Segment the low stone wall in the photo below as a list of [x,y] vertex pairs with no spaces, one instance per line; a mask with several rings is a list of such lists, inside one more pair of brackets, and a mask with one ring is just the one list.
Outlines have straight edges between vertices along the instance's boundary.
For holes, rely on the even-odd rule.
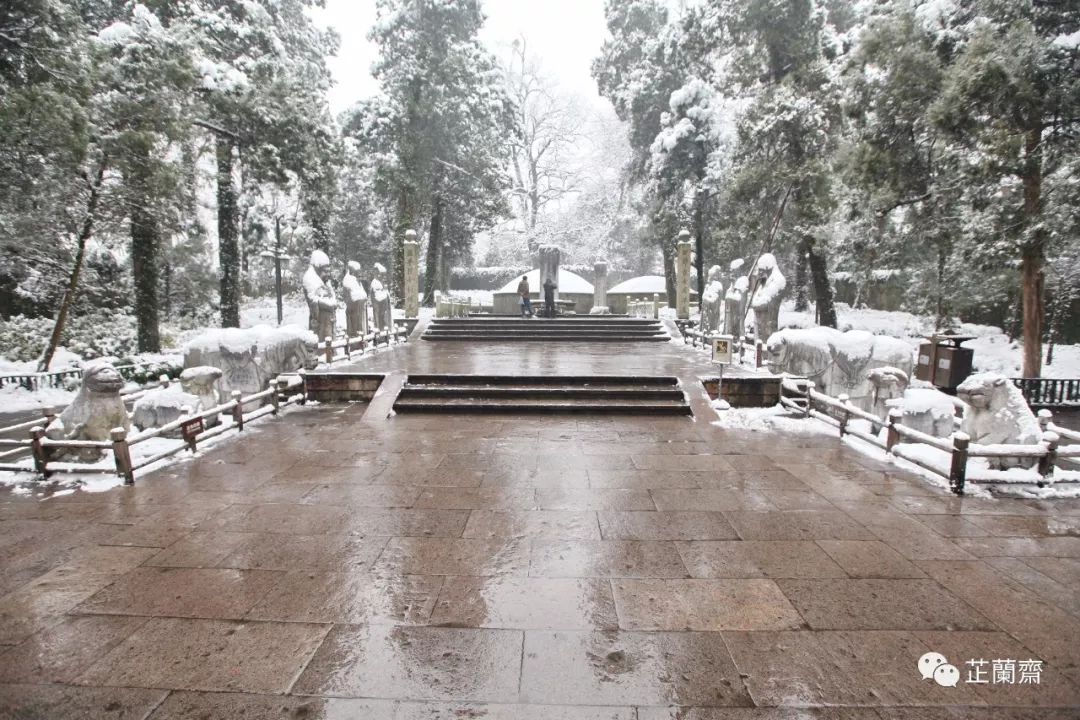
[[719,377],[702,377],[701,380],[711,400],[721,398],[729,403],[733,407],[772,407],[780,402],[781,388],[781,377],[724,377],[722,384]]
[[306,399],[323,402],[371,401],[386,375],[374,373],[336,372],[308,373],[305,377]]

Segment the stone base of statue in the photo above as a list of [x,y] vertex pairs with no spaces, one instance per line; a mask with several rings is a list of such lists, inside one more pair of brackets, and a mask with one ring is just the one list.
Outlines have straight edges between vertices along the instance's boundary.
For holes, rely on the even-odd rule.
[[373,318],[373,322],[376,329],[380,331],[391,329],[393,324],[392,317],[392,310],[388,296],[385,300],[376,300],[372,302]]
[[346,307],[346,330],[348,337],[356,337],[368,334],[367,300],[354,303],[348,303]]
[[[281,374],[295,372],[300,369],[312,370],[318,365],[317,344],[314,334],[295,326],[270,327],[266,325],[243,329],[219,329],[209,331],[191,340],[185,348],[185,367],[210,366],[222,370],[219,387],[221,397],[227,399],[234,390],[249,395],[266,389],[272,380]],[[258,402],[252,407],[245,406],[245,410],[256,409]]]

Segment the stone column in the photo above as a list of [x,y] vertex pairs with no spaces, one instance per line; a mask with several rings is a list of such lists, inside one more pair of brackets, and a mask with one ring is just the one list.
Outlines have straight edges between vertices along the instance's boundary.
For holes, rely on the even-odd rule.
[[608,266],[605,261],[599,261],[594,264],[594,308],[607,306],[606,294],[607,290],[607,274]]
[[690,286],[692,245],[690,241],[690,233],[685,229],[679,232],[677,247],[676,275],[677,285],[676,299],[677,319],[689,319],[690,313]]
[[417,318],[419,309],[418,295],[419,265],[419,248],[415,231],[411,229],[405,232],[404,251],[404,305],[406,318]]
[[[538,292],[539,290],[541,302],[543,301],[544,283],[549,276],[558,287],[559,279],[559,269],[561,252],[559,248],[551,245],[542,245],[538,250],[540,275]],[[557,302],[559,298],[559,292],[557,286],[553,296]]]

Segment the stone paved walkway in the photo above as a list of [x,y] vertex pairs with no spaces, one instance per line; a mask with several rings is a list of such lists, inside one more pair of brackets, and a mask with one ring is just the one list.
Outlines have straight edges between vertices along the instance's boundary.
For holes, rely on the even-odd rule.
[[[699,389],[691,389],[700,418],[385,416],[385,397],[368,406],[311,407],[263,422],[200,458],[103,494],[76,493],[44,500],[0,492],[0,718],[289,718],[625,720],[752,718],[1076,718],[1080,693],[1080,501],[958,499],[817,434],[785,436],[719,430],[708,423]],[[373,358],[364,368],[470,370],[669,372],[689,380],[703,366],[676,347],[534,349],[420,343]],[[967,659],[1043,660],[1039,684],[967,684]],[[920,678],[915,662],[932,649],[960,668],[961,682],[951,689]],[[807,716],[776,708],[825,707]]]

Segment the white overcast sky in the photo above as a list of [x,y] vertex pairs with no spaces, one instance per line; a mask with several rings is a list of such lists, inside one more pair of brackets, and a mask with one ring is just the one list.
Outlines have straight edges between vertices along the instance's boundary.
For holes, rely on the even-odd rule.
[[[590,66],[606,35],[603,13],[603,0],[484,0],[483,5],[487,18],[482,36],[485,43],[502,60],[508,56],[510,44],[517,37],[525,37],[529,54],[539,57],[543,72],[566,91],[587,98],[598,98],[596,86],[590,75]],[[373,95],[377,88],[369,69],[376,56],[376,49],[367,39],[367,33],[375,20],[375,0],[326,0],[326,8],[312,11],[316,22],[336,29],[342,40],[337,58],[331,58],[329,65],[336,83],[330,94],[331,107],[335,113],[345,110],[358,100]]]

